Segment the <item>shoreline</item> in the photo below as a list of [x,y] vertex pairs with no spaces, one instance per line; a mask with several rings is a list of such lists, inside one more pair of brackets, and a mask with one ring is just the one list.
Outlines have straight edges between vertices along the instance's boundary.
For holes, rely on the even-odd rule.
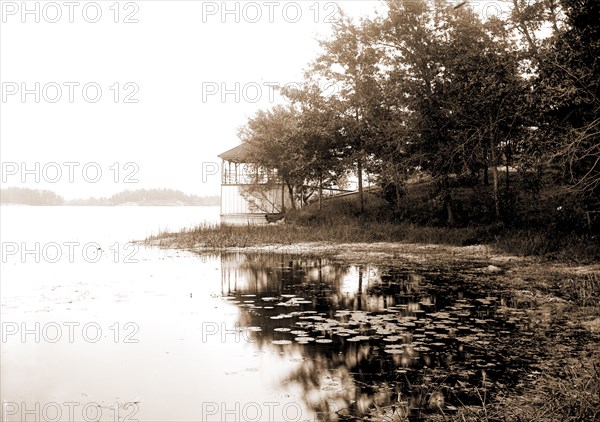
[[476,262],[487,261],[491,264],[522,265],[542,265],[547,269],[563,272],[572,272],[576,274],[600,274],[600,263],[581,263],[556,260],[552,260],[542,256],[521,256],[507,253],[487,244],[481,244],[461,246],[433,243],[402,242],[305,242],[259,244],[244,246],[235,246],[215,247],[198,244],[191,246],[181,243],[175,236],[149,240],[141,240],[135,242],[141,245],[171,249],[187,250],[198,254],[207,253],[273,253],[303,256],[317,256],[347,263],[359,260],[366,264],[385,264],[385,260],[406,260],[416,262],[425,262],[427,258],[440,259],[442,263],[455,261],[466,262],[471,261]]

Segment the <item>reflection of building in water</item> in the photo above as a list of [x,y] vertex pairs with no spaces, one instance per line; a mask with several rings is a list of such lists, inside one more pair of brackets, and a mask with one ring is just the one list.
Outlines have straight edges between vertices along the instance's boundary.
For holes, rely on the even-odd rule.
[[328,308],[344,308],[371,310],[384,309],[394,303],[385,295],[366,294],[377,290],[381,282],[380,269],[370,266],[349,266],[331,262],[325,259],[300,257],[271,253],[256,254],[234,253],[221,255],[221,287],[223,295],[238,295],[250,294],[260,296],[275,296],[286,293],[291,294],[321,303],[328,302]]
[[221,293],[225,295],[237,293],[246,294],[257,294],[261,292],[274,291],[279,291],[281,287],[281,280],[283,277],[285,263],[283,255],[267,254],[254,254],[232,253],[230,254],[221,254]]

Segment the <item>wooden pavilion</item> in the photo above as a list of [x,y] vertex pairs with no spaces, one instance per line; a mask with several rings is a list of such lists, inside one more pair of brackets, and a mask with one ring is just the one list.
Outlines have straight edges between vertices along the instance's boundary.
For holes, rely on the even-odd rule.
[[240,225],[267,224],[273,217],[283,213],[287,204],[284,185],[278,178],[276,170],[272,169],[266,169],[250,162],[249,155],[251,146],[247,143],[243,143],[218,155],[222,160],[221,171],[222,175],[221,186],[221,201],[220,218],[221,224]]

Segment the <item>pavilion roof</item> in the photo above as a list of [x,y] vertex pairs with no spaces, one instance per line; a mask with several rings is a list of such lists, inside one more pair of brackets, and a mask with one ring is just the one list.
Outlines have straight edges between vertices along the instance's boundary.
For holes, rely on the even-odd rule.
[[240,163],[247,162],[248,157],[251,149],[251,145],[247,142],[245,142],[218,155],[219,159],[220,158],[227,161]]

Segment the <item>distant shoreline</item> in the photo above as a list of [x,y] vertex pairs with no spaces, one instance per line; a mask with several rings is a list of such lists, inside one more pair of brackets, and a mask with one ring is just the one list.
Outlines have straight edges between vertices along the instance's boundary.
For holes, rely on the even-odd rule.
[[199,196],[172,189],[145,189],[127,190],[114,194],[109,197],[94,197],[66,199],[52,191],[46,190],[12,187],[0,189],[0,205],[14,206],[18,205],[39,206],[216,206],[221,204],[219,195],[205,196]]
[[147,207],[151,206],[156,207],[160,206],[169,207],[217,207],[220,205],[205,204],[197,205],[199,204],[170,203],[134,203],[112,204],[45,204],[41,205],[33,204],[11,203],[0,203],[0,206],[17,207],[17,206],[30,207]]

